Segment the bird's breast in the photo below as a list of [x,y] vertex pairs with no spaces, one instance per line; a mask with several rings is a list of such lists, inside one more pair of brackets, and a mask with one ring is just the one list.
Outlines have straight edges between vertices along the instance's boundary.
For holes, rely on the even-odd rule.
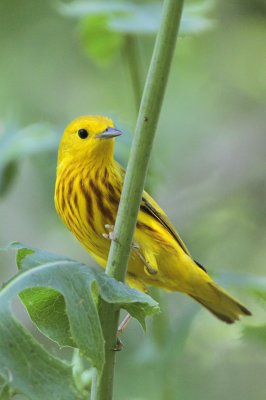
[[91,170],[82,169],[77,171],[69,170],[61,172],[61,178],[58,174],[56,185],[55,200],[56,207],[59,214],[67,226],[88,251],[99,257],[107,257],[110,245],[110,242],[104,238],[103,234],[106,233],[106,225],[114,225],[121,193],[121,186],[116,177],[109,173],[107,168]]

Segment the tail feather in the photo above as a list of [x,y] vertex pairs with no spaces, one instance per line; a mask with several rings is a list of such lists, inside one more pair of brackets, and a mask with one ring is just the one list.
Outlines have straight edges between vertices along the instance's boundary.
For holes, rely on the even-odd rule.
[[219,319],[229,324],[233,323],[238,320],[241,315],[246,316],[250,316],[251,312],[245,307],[235,299],[229,295],[226,291],[221,288],[213,281],[209,281],[199,286],[201,290],[197,290],[197,292],[189,295],[206,308]]

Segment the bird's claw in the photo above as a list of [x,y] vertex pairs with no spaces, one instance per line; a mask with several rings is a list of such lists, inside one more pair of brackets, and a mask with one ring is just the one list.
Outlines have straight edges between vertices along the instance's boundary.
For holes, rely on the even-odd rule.
[[114,232],[110,232],[108,233],[103,233],[102,236],[106,239],[113,241],[115,239]]
[[145,267],[144,267],[148,274],[151,275],[155,275],[157,274],[157,270],[152,267],[149,262],[148,262],[140,251],[140,246],[137,246],[139,245],[133,243],[132,246],[133,251],[135,252],[144,264]]
[[114,225],[110,224],[106,224],[103,226],[107,229],[112,230],[114,229]]
[[119,337],[117,337],[115,347],[114,345],[113,351],[121,351],[123,348],[123,343]]
[[[131,245],[132,250],[135,252],[142,261],[144,264],[145,271],[146,271],[148,275],[155,275],[157,274],[157,270],[153,268],[143,255],[140,250],[140,246],[136,243],[133,242]],[[104,226],[107,230],[111,230],[107,233],[103,233],[102,235],[105,239],[113,241],[115,240],[115,237],[113,229],[114,229],[114,225],[106,224]]]
[[113,232],[114,226],[115,225],[105,224],[104,226],[107,230],[111,230],[107,233],[103,233],[102,235],[105,239],[110,240],[115,240],[114,231]]
[[137,244],[133,242],[131,245],[131,246],[133,250],[136,249],[140,249],[140,246]]

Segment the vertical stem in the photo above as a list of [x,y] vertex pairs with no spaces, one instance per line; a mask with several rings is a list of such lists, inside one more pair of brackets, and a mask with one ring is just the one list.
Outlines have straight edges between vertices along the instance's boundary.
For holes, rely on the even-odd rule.
[[97,400],[112,400],[113,396],[113,389],[114,371],[116,351],[112,350],[116,347],[117,334],[117,330],[120,310],[115,307],[111,304],[109,304],[101,300],[99,307],[99,311],[101,322],[103,332],[105,341],[105,363],[103,371],[100,380],[97,391]]
[[136,113],[138,112],[140,105],[142,93],[142,82],[141,75],[140,60],[138,48],[136,38],[132,35],[128,34],[126,38],[126,42],[125,51],[128,62],[130,75],[131,79],[131,85],[133,89],[135,103],[136,109]]
[[[151,151],[169,72],[176,41],[183,5],[183,0],[164,0],[163,10],[160,28],[158,32],[151,62],[145,85],[135,132],[120,202],[114,232],[116,239],[112,242],[106,269],[106,273],[120,281],[124,281],[126,273],[130,250],[140,204]],[[100,379],[97,396],[97,400],[112,400],[115,353],[111,350],[115,347],[119,312],[115,306],[101,302],[100,309],[100,315],[104,337],[106,342],[106,362]]]
[[183,0],[165,0],[164,3],[161,25],[157,36],[152,58],[145,85],[135,132],[125,178],[114,231],[116,240],[113,241],[110,250],[106,272],[117,279],[123,281],[125,277],[128,260],[139,207],[143,191],[146,174],[151,151],[166,85],[176,41],[183,4]]
[[95,368],[93,368],[92,375],[91,391],[90,396],[90,400],[97,400],[97,386],[98,376],[97,369]]

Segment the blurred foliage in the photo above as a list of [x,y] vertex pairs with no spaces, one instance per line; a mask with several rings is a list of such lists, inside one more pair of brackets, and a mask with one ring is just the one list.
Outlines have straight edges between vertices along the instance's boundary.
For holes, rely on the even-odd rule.
[[[150,167],[148,185],[181,232],[193,255],[253,312],[253,317],[231,327],[225,326],[180,294],[158,294],[162,313],[154,318],[145,337],[135,323],[130,324],[124,335],[125,350],[118,355],[116,386],[117,399],[193,399],[216,400],[253,398],[259,400],[265,397],[266,350],[265,307],[266,211],[265,207],[266,139],[265,132],[266,82],[266,9],[264,0],[204,1],[187,1],[182,23],[183,36],[179,39]],[[82,2],[58,2],[15,1],[0,3],[0,86],[0,189],[2,196],[0,202],[1,227],[0,240],[2,244],[16,239],[37,247],[64,254],[87,264],[88,255],[58,221],[53,206],[53,191],[56,163],[56,147],[63,128],[72,118],[82,114],[108,114],[124,132],[133,132],[139,99],[149,62],[161,3],[152,1]],[[116,158],[125,165],[130,145],[130,135],[126,133],[116,144]],[[15,262],[7,253],[1,257],[0,272],[2,280],[8,279],[15,270]],[[0,388],[3,397],[8,390],[9,371],[0,372]],[[28,319],[16,307],[15,312],[36,336]],[[46,346],[51,346],[41,337]]]
[[32,155],[37,155],[41,153],[56,150],[59,140],[59,136],[55,134],[50,126],[42,124],[35,124],[23,129],[7,128],[3,135],[0,138],[0,196],[5,194],[10,187],[17,173],[19,160],[20,161]]
[[[86,16],[87,23],[95,24],[95,15],[98,19],[99,25],[105,25],[106,31],[119,33],[122,35],[128,34],[137,35],[155,35],[158,29],[159,25],[162,4],[158,1],[148,2],[142,4],[134,2],[112,2],[102,1],[98,2],[76,1],[69,3],[59,3],[59,9],[63,15],[73,17],[78,17],[83,19]],[[204,15],[214,7],[215,0],[206,0],[196,4],[185,4],[180,29],[180,35],[196,33],[209,29],[213,26],[212,21]],[[92,34],[88,41],[99,40]],[[108,36],[106,33],[106,46],[108,51]],[[104,46],[103,40],[100,47]]]
[[84,47],[88,54],[92,59],[101,64],[110,61],[114,56],[121,48],[123,41],[122,36],[115,32],[110,31],[107,25],[108,21],[108,17],[105,15],[100,15],[84,18],[83,18],[80,25],[81,35],[82,40]]

